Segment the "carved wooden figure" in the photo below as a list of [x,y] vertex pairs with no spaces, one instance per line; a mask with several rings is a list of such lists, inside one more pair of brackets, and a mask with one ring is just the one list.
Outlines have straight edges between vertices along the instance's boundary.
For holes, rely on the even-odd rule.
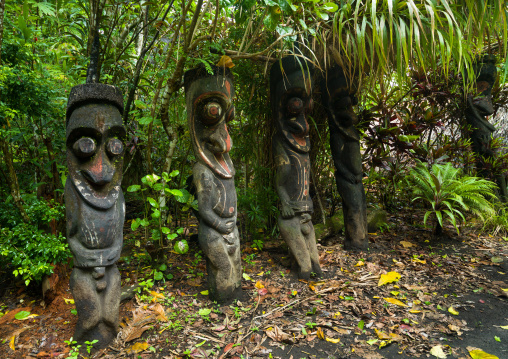
[[476,88],[477,92],[474,97],[471,94],[467,96],[467,106],[465,111],[465,115],[467,123],[470,127],[471,131],[472,148],[475,153],[480,156],[477,162],[477,167],[481,175],[496,180],[500,189],[500,196],[503,201],[506,201],[507,193],[506,188],[506,184],[504,176],[496,176],[492,174],[490,169],[485,166],[485,159],[493,159],[496,155],[491,146],[491,138],[496,129],[489,121],[487,117],[493,114],[494,110],[491,92],[497,76],[496,60],[494,55],[486,55],[478,58],[475,66],[476,82]]
[[184,78],[188,123],[194,151],[197,161],[193,169],[193,181],[197,191],[199,218],[199,243],[206,257],[209,291],[210,298],[219,302],[224,302],[237,297],[241,294],[241,285],[242,273],[239,234],[236,223],[237,217],[237,200],[234,182],[235,170],[229,155],[232,143],[226,124],[234,118],[234,108],[232,101],[234,94],[233,80],[229,68],[213,67],[213,74],[208,73],[204,65],[186,72]]
[[356,91],[355,87],[348,82],[342,68],[337,66],[327,71],[321,87],[322,97],[322,103],[328,114],[328,118],[330,134],[330,146],[334,163],[336,170],[335,175],[337,188],[342,200],[345,229],[345,249],[368,249],[366,206],[366,197],[362,180],[363,174],[359,132],[355,127],[358,123],[358,118],[354,111],[352,106],[357,104]]
[[123,228],[125,212],[125,203],[121,187],[125,130],[122,122],[123,102],[121,93],[116,87],[95,83],[76,86],[72,88],[68,100],[66,134],[67,162],[69,173],[65,187],[65,198],[67,221],[67,237],[74,259],[74,268],[71,275],[70,284],[78,314],[78,320],[75,330],[74,339],[81,343],[97,339],[96,349],[106,347],[117,335],[119,320],[119,307],[121,294],[120,275],[116,263],[120,256],[123,242]]
[[281,212],[278,219],[278,223],[283,239],[288,245],[298,267],[298,276],[302,279],[309,279],[312,273],[318,276],[322,275],[311,216],[313,209],[313,204],[309,193],[310,177],[310,169],[309,152],[310,148],[309,129],[307,117],[312,108],[311,93],[312,89],[311,72],[310,64],[302,60],[298,61],[296,57],[289,56],[284,58],[272,66],[270,74],[270,87],[272,115],[276,128],[276,133],[272,141],[276,174],[276,189],[281,201]]

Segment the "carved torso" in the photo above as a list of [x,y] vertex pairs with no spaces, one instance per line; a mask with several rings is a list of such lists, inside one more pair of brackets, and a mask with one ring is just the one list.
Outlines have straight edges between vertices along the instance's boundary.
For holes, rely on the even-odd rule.
[[235,216],[237,203],[236,192],[234,182],[234,178],[225,179],[220,177],[206,166],[198,162],[194,166],[193,170],[194,178],[194,183],[199,194],[203,196],[211,196],[209,201],[211,208],[199,208],[201,214],[204,211],[212,211],[220,217],[226,219],[228,219]]
[[276,136],[274,139],[274,144],[275,162],[277,167],[277,171],[283,171],[285,180],[283,185],[288,193],[292,209],[296,212],[313,212],[313,204],[309,194],[310,172],[310,163],[308,151],[304,153],[296,151],[285,143],[284,137]]
[[79,198],[80,194],[75,187],[70,178],[68,178],[66,184],[66,194],[65,198],[67,219],[67,233],[69,245],[74,256],[74,265],[77,267],[93,267],[108,266],[113,264],[119,259],[123,241],[123,229],[125,210],[125,202],[122,191],[120,189],[118,198],[110,208],[106,209],[98,209],[91,206]]

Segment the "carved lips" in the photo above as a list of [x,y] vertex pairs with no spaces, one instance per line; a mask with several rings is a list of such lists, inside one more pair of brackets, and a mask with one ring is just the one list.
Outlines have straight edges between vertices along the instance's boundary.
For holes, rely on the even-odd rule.
[[[191,105],[186,108],[192,108],[192,112],[189,118],[189,125],[193,144],[198,160],[203,162],[218,175],[223,178],[233,178],[235,171],[229,155],[232,145],[232,141],[227,128],[227,122],[231,121],[234,117],[234,107],[231,101],[231,90],[232,86],[227,78],[222,76],[202,78],[193,82],[189,90]],[[211,87],[215,90],[210,91]]]
[[83,105],[71,114],[67,127],[67,155],[69,166],[69,174],[73,184],[84,201],[97,209],[107,209],[113,206],[119,196],[122,173],[122,167],[124,147],[122,140],[125,134],[120,113],[114,106],[102,104]]

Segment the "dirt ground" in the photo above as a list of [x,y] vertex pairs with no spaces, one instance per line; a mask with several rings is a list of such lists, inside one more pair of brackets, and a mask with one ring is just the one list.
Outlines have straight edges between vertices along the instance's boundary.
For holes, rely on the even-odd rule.
[[[242,298],[228,305],[219,306],[208,299],[207,293],[205,261],[196,242],[190,242],[190,251],[183,256],[166,249],[166,258],[155,266],[151,260],[156,254],[149,248],[139,248],[134,245],[136,236],[126,228],[126,251],[119,263],[123,285],[140,284],[139,291],[132,299],[122,302],[120,332],[116,341],[107,349],[86,354],[81,347],[84,356],[98,358],[328,358],[373,359],[388,358],[508,358],[508,251],[506,238],[481,234],[473,228],[463,228],[459,236],[450,228],[444,228],[448,237],[433,239],[429,230],[414,227],[406,223],[407,219],[391,216],[389,220],[391,230],[370,234],[370,251],[353,253],[342,250],[342,238],[331,238],[319,245],[320,259],[326,277],[312,282],[300,282],[288,268],[287,249],[282,241],[266,241],[262,251],[253,249],[250,243],[242,243],[244,274]],[[65,342],[71,338],[77,318],[68,285],[68,268],[60,268],[52,296],[44,301],[39,288],[26,288],[8,278],[3,278],[0,301],[0,358],[71,358],[71,347]],[[22,320],[14,319],[21,310],[38,315]],[[161,272],[165,278],[154,282],[157,272]],[[493,356],[475,356],[484,352]]]

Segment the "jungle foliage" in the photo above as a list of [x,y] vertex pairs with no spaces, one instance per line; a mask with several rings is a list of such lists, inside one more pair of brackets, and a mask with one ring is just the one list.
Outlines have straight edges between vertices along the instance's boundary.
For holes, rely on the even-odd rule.
[[[65,155],[65,107],[70,87],[85,81],[94,33],[100,33],[99,81],[117,86],[123,91],[126,110],[123,118],[128,131],[123,184],[128,204],[141,209],[131,216],[133,230],[146,229],[140,248],[150,244],[164,249],[186,240],[193,201],[187,184],[194,160],[188,134],[182,80],[185,71],[201,63],[232,67],[236,90],[236,118],[229,124],[234,146],[231,154],[235,165],[241,237],[261,250],[264,241],[277,236],[277,197],[273,188],[273,168],[271,160],[271,138],[273,131],[269,106],[267,73],[272,64],[290,52],[310,59],[317,67],[316,82],[333,62],[342,65],[360,83],[358,112],[362,120],[363,153],[369,204],[394,211],[409,205],[407,176],[419,159],[418,168],[438,168],[431,165],[447,162],[446,168],[460,168],[465,175],[475,176],[475,159],[463,124],[464,94],[473,91],[474,76],[472,65],[478,55],[488,53],[497,55],[500,76],[494,92],[496,108],[505,108],[508,96],[505,81],[508,71],[506,2],[463,0],[364,1],[272,0],[175,0],[169,1],[63,0],[51,1],[23,0],[1,1],[0,52],[0,199],[2,206],[0,213],[0,260],[5,271],[21,274],[27,280],[39,280],[52,271],[50,264],[68,261],[61,205],[66,174]],[[340,209],[340,199],[335,188],[327,122],[316,85],[315,109],[311,119],[312,194],[315,201],[315,222],[321,222]],[[500,154],[492,165],[499,174],[505,174],[508,166],[504,142],[496,140],[491,143]],[[33,214],[44,205],[47,217]]]

